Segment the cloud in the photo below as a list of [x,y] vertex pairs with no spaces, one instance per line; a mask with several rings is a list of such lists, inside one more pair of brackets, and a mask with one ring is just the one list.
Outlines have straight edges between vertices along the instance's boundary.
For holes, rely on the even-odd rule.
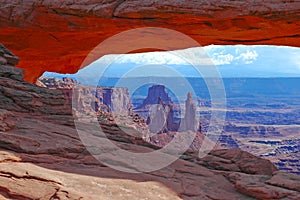
[[256,58],[257,60],[258,54],[255,50],[250,51],[252,50],[247,50],[247,52],[243,53],[241,53],[237,58],[236,56],[235,60],[241,60],[245,62],[245,64],[252,64],[254,60],[255,62]]
[[139,65],[151,64],[164,65],[190,65],[189,61],[193,60],[193,61],[197,60],[199,64],[206,65],[214,64],[217,65],[242,64],[252,64],[258,57],[258,53],[254,50],[249,50],[249,47],[242,45],[230,46],[212,45],[204,47],[188,48],[190,49],[172,51],[166,52],[156,52],[142,53],[130,54],[110,55],[106,55],[96,62],[116,63],[120,64],[133,63]]
[[150,65],[154,64],[159,65],[190,65],[191,60],[195,65],[195,61],[198,61],[198,64],[209,65],[213,64],[211,59],[208,56],[202,47],[197,47],[195,48],[190,48],[182,50],[159,52],[138,53],[132,54],[118,54],[106,55],[96,61],[96,63],[107,64],[111,63],[124,64],[133,63],[139,65],[144,65],[148,64]]
[[119,63],[134,63],[139,65],[148,64],[167,65],[172,64],[185,65],[188,63],[187,62],[178,56],[177,56],[171,52],[154,52],[150,53],[143,53],[128,55],[121,55],[117,61]]
[[239,45],[232,46],[232,45],[225,46],[217,45],[210,45],[206,47],[204,47],[204,48],[213,61],[215,65],[220,65],[241,64],[251,64],[257,59],[259,55],[256,50],[249,50],[249,48],[253,48],[251,46]]
[[230,54],[214,53],[212,59],[213,63],[216,65],[220,65],[231,64],[234,59],[234,56]]
[[[193,76],[198,73],[189,65],[197,63],[210,66],[202,69],[214,70],[214,67],[210,67],[213,61],[222,76],[233,77],[241,76],[246,77],[300,77],[300,48],[283,46],[257,45],[229,45],[225,46],[217,45],[208,45],[210,46],[191,48],[182,50],[167,52],[158,52],[131,54],[116,55],[107,55],[94,62],[84,69],[81,69],[82,73],[86,73],[91,76],[105,69],[107,74],[113,76],[119,76],[137,67],[143,67],[144,70],[147,65],[161,65],[177,71],[186,76]],[[151,70],[146,71],[140,75],[151,75]],[[160,75],[168,75],[166,71]]]

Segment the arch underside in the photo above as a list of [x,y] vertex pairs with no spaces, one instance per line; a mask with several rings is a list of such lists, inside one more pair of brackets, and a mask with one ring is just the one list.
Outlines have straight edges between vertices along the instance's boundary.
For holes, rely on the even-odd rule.
[[[25,69],[25,77],[27,81],[33,82],[45,71],[50,71],[62,73],[75,73],[80,67],[82,62],[92,49],[107,38],[126,30],[143,27],[161,27],[176,30],[194,39],[202,46],[213,44],[225,45],[232,44],[259,45],[282,45],[300,47],[300,3],[294,2],[287,3],[283,1],[254,3],[249,1],[231,1],[227,2],[211,1],[172,1],[101,1],[97,3],[87,0],[79,1],[68,1],[68,4],[62,1],[60,5],[55,1],[32,1],[23,3],[16,1],[14,6],[9,0],[0,7],[0,41],[21,58],[18,67]],[[182,49],[190,47],[185,44],[174,47],[166,38],[165,45],[168,50]],[[104,51],[99,56],[112,53],[122,53],[117,49]],[[135,52],[153,51],[157,49],[137,49]]]

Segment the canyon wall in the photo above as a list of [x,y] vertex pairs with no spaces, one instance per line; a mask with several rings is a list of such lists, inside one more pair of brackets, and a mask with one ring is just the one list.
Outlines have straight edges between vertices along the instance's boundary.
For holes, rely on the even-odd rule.
[[[208,1],[186,0],[180,1],[176,0],[158,1],[118,0],[114,1],[106,0],[85,0],[81,1],[71,0],[66,1],[36,0],[25,1],[21,0],[2,0],[0,7],[0,41],[22,58],[18,66],[26,70],[25,79],[34,82],[45,71],[51,71],[63,73],[75,73],[80,67],[82,62],[92,49],[107,38],[126,30],[142,27],[162,27],[172,29],[183,33],[193,38],[202,46],[212,44],[263,44],[300,46],[300,36],[299,32],[300,22],[300,1],[285,1],[281,0],[267,1],[220,1],[216,0]],[[167,50],[187,48],[191,46],[185,43],[176,44],[166,35],[163,40],[157,41],[154,35],[151,42],[158,46],[164,46]],[[121,49],[116,47],[109,49],[102,49],[98,57],[111,53],[120,53]],[[125,46],[133,45],[129,39]],[[149,49],[138,49],[135,51],[149,51]]]
[[149,128],[152,133],[161,133],[171,131],[181,131],[179,132],[190,131],[196,132],[202,129],[201,128],[200,123],[196,113],[197,113],[197,107],[196,103],[192,98],[192,94],[190,93],[187,94],[187,98],[185,102],[185,114],[179,123],[174,123],[174,108],[180,111],[180,107],[173,103],[172,99],[169,96],[164,85],[152,85],[148,90],[148,94],[141,107],[143,109],[150,110],[150,114],[147,120],[147,124],[149,124]]
[[158,104],[160,100],[161,101],[166,104],[173,104],[173,102],[166,91],[166,89],[164,85],[152,85],[148,90],[148,94],[146,98],[145,100],[144,98],[143,104],[141,106],[142,108],[148,106],[146,105],[151,105]]
[[79,84],[77,81],[70,78],[64,78],[61,80],[57,78],[53,78],[41,77],[39,80],[39,84],[50,89],[57,89],[63,92],[65,96],[68,105],[72,106],[73,105],[76,110],[81,111],[88,112],[92,112],[100,110],[124,115],[128,115],[131,108],[132,107],[129,95],[129,92],[127,88],[100,87],[91,87]]
[[131,108],[132,107],[129,95],[129,92],[127,88],[107,88],[103,87],[103,88],[100,87],[101,90],[102,88],[102,94],[103,104],[107,105],[112,113],[116,113],[121,114],[127,116],[129,113],[129,111]]

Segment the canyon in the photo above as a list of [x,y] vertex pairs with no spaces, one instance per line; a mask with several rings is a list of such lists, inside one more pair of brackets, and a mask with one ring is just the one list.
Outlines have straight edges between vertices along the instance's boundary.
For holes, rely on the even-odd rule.
[[115,45],[110,48],[100,49],[97,56],[85,62],[85,58],[95,47],[106,39],[123,31],[145,27],[161,27],[178,31],[189,36],[203,46],[211,44],[268,44],[275,45],[300,46],[299,19],[300,4],[296,1],[284,1],[280,0],[259,2],[249,1],[220,1],[216,0],[208,1],[185,0],[181,1],[136,1],[118,0],[114,1],[106,0],[93,1],[89,0],[78,1],[74,0],[63,1],[35,0],[26,1],[18,0],[13,1],[7,0],[2,0],[0,8],[0,41],[22,58],[17,67],[25,69],[25,81],[34,82],[46,71],[50,71],[62,73],[74,73],[91,62],[104,55],[114,53],[129,53],[124,51],[124,46],[132,46],[135,52],[182,49],[192,47],[190,43],[179,42],[180,38],[175,39],[166,34],[163,38],[150,32],[136,31],[136,37],[143,35],[154,47],[149,49],[138,46],[138,44],[133,38],[122,41],[122,45]]
[[[7,62],[0,67],[1,94],[1,100],[0,125],[0,195],[1,199],[138,199],[146,197],[150,199],[184,199],[188,200],[201,199],[299,199],[300,195],[299,183],[300,176],[279,171],[270,161],[257,157],[239,149],[216,149],[209,152],[202,158],[190,151],[185,153],[177,160],[167,167],[151,172],[136,174],[128,173],[116,170],[103,164],[96,159],[95,155],[101,155],[114,166],[126,166],[126,160],[122,158],[115,160],[113,149],[105,146],[100,148],[95,144],[93,152],[89,152],[83,144],[74,125],[74,119],[63,92],[59,90],[52,90],[29,83],[23,80],[23,69],[15,68],[12,62]],[[123,133],[119,127],[103,123],[103,128],[107,137],[121,148],[134,152],[147,152],[156,151],[158,147],[138,138]],[[107,144],[105,138],[100,137],[93,133],[94,127],[85,126],[84,135],[92,140],[103,140],[102,144]],[[17,62],[19,59],[1,45],[0,55],[2,60],[10,57]]]
[[[299,86],[294,83],[300,80],[296,78],[260,78],[256,79],[248,78],[233,78],[231,79],[225,79],[225,86],[227,94],[227,102],[226,121],[223,128],[222,134],[218,135],[215,131],[209,134],[210,138],[223,148],[240,148],[260,157],[271,160],[280,170],[300,174],[299,157],[299,128],[299,114],[298,110],[300,105],[298,91]],[[139,132],[137,135],[145,139],[150,143],[159,147],[163,147],[172,141],[177,132],[182,132],[189,131],[197,132],[196,137],[190,146],[189,150],[198,151],[201,147],[203,140],[203,136],[207,134],[210,122],[211,112],[211,104],[208,93],[205,89],[204,85],[200,84],[203,80],[192,78],[186,78],[193,84],[193,88],[197,91],[197,103],[190,99],[187,102],[186,97],[175,96],[169,89],[163,85],[150,85],[137,90],[131,95],[132,99],[123,110],[127,111],[130,107],[130,115],[125,113],[118,115],[116,111],[111,113],[110,104],[104,103],[103,99],[102,90],[108,87],[103,86],[97,86],[98,93],[91,87],[81,85],[80,95],[76,95],[75,102],[80,102],[79,110],[91,113],[95,111],[95,104],[100,105],[101,111],[105,111],[98,114],[101,122],[105,123],[130,126]],[[46,87],[54,89],[61,89],[67,97],[70,107],[72,103],[72,89],[75,81],[70,78],[49,78],[45,77],[39,79]],[[126,97],[125,99],[129,99],[129,91],[124,88],[115,88],[110,85],[109,90],[122,90]],[[144,78],[131,78],[125,82],[141,82]],[[117,81],[116,78],[107,78],[107,84],[112,85]],[[107,96],[105,102],[111,102],[111,96]],[[255,86],[260,84],[264,85],[265,89]],[[283,85],[290,90],[282,90]],[[85,102],[85,107],[81,102]],[[238,92],[239,97],[235,96]],[[95,97],[96,101],[92,101]]]
[[[84,87],[78,90],[78,96],[93,92],[86,101],[78,102],[78,110],[72,107],[73,86],[80,83],[70,79],[51,80],[46,84],[37,79],[45,72],[74,73],[106,54],[130,53],[156,51],[166,51],[213,44],[246,44],[282,45],[300,47],[300,4],[296,1],[225,1],[169,0],[163,1],[113,0],[13,0],[2,0],[0,6],[0,186],[0,199],[130,199],[182,199],[187,200],[212,199],[219,200],[250,199],[267,199],[296,200],[300,199],[299,155],[299,87],[285,87],[284,93],[266,98],[258,98],[262,91],[255,94],[249,93],[244,96],[235,92],[234,84],[242,82],[234,80],[224,80],[232,83],[233,89],[228,91],[228,122],[224,127],[224,132],[215,145],[214,136],[205,135],[209,119],[211,102],[201,95],[195,103],[204,106],[200,113],[201,129],[197,133],[190,148],[169,165],[155,170],[143,171],[139,167],[150,168],[170,157],[176,156],[170,151],[162,152],[160,157],[143,157],[137,165],[130,165],[138,160],[139,154],[146,155],[162,150],[177,133],[170,130],[157,135],[149,134],[148,125],[142,117],[131,111],[127,90],[106,87],[93,91]],[[169,122],[173,125],[171,115],[175,114],[178,108],[166,97],[167,105],[155,97],[150,102],[159,102],[161,115],[168,111]],[[134,30],[132,37],[111,41],[123,31]],[[203,157],[197,152],[202,144],[212,146],[213,150],[203,152]],[[118,148],[135,155],[132,157],[120,156],[116,158]],[[276,84],[271,80],[264,85],[268,94]],[[244,89],[257,84],[259,80],[246,80]],[[186,103],[191,110],[189,117],[194,114],[194,103],[188,98]],[[299,85],[299,79],[281,80],[293,86]],[[92,113],[98,108],[98,112],[93,122],[93,115],[82,112],[88,108],[93,108],[87,113]],[[110,114],[113,109],[124,111],[116,115]],[[101,135],[95,127],[95,123],[102,129]],[[196,126],[193,122],[189,127],[196,130]],[[190,117],[186,124],[193,121],[195,117]],[[104,100],[106,106],[98,107]],[[185,142],[185,138],[179,137],[181,142]],[[118,102],[119,97],[124,101]]]

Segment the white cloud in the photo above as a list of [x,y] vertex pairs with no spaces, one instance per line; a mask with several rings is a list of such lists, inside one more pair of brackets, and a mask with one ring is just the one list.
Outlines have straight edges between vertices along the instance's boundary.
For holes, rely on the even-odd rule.
[[259,56],[256,50],[252,49],[248,46],[242,45],[230,46],[212,45],[208,45],[210,46],[191,48],[183,50],[179,50],[166,52],[156,52],[142,53],[130,54],[108,55],[104,56],[96,62],[103,63],[117,63],[121,64],[128,63],[134,63],[140,65],[150,64],[165,65],[185,65],[192,64],[188,62],[197,60],[197,63],[204,65],[209,65],[213,63],[216,65],[243,64],[252,64]]
[[250,50],[248,49],[253,47],[252,46],[238,45],[233,46],[231,45],[227,46],[215,45],[208,45],[210,46],[204,47],[204,48],[212,59],[215,65],[220,65],[239,64],[252,64],[258,57],[259,56],[256,50]]
[[[238,75],[241,76],[246,76],[283,77],[295,76],[300,77],[300,48],[294,47],[280,46],[258,45],[247,46],[245,45],[230,45],[226,46],[216,45],[211,45],[199,48],[192,48],[169,52],[157,52],[133,54],[113,55],[106,55],[89,65],[91,66],[83,69],[91,72],[88,74],[96,74],[100,71],[106,69],[106,64],[112,64],[105,73],[110,73],[117,76],[122,73],[126,73],[133,68],[148,64],[163,65],[170,67],[186,75],[194,75],[195,71],[190,67],[185,67],[189,64],[188,60],[192,62],[192,64],[201,62],[204,65],[210,65],[213,61],[215,65],[228,65],[225,67],[219,67],[217,68],[223,76],[233,77]],[[208,69],[210,70],[214,67],[208,67],[204,69]],[[147,70],[143,75],[149,75]],[[118,65],[114,66],[113,64],[124,64],[120,66]],[[249,67],[245,67],[248,63]],[[164,75],[168,74],[164,71]],[[209,57],[204,55],[205,54],[209,55]],[[186,61],[185,58],[189,58]],[[131,64],[136,63],[137,65]]]
[[182,59],[174,54],[170,52],[154,52],[150,53],[141,53],[129,55],[123,55],[118,58],[117,62],[120,63],[128,63],[145,64],[156,64],[160,65],[173,64],[179,64],[177,65],[183,64],[187,64],[185,60]]
[[245,62],[245,64],[252,64],[254,60],[255,62],[256,58],[257,60],[258,54],[255,50],[250,51],[252,50],[247,50],[247,52],[243,53],[241,53],[237,58],[236,56],[235,60],[241,60]]
[[189,65],[191,61],[194,62],[197,60],[199,64],[206,65],[212,64],[212,60],[208,57],[205,51],[200,47],[195,47],[197,48],[192,48],[181,50],[172,51],[158,52],[139,53],[131,54],[118,54],[106,55],[95,62],[100,63],[116,63],[120,64],[129,63],[134,63],[138,65],[152,64],[161,65]]
[[234,56],[230,54],[221,54],[215,53],[214,52],[213,57],[212,59],[215,65],[220,65],[231,64],[234,59]]

